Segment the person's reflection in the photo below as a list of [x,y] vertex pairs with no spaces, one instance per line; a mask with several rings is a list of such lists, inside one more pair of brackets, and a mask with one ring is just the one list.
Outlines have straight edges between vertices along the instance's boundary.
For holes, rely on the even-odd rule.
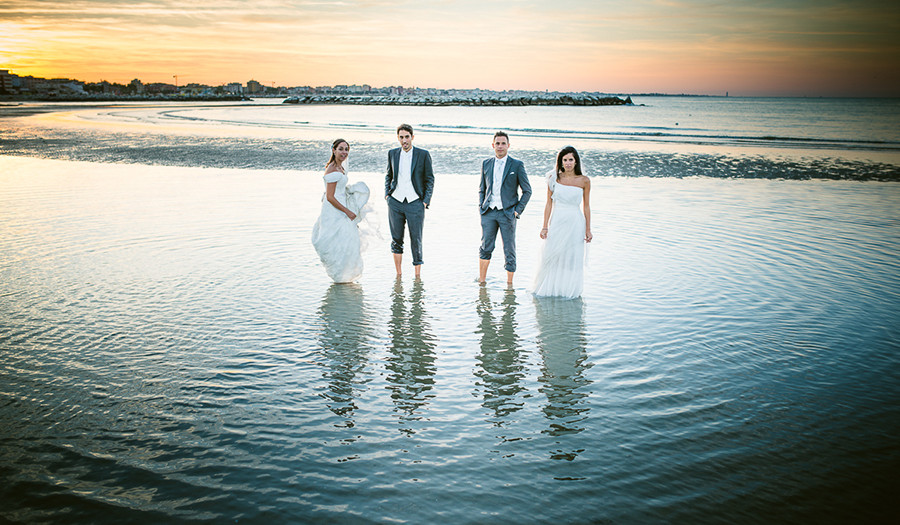
[[327,368],[323,375],[328,380],[328,390],[325,395],[329,403],[329,409],[335,414],[345,419],[342,425],[350,428],[354,426],[353,415],[357,407],[354,398],[355,389],[362,381],[356,378],[366,365],[369,342],[371,335],[370,319],[365,309],[362,287],[354,284],[332,284],[326,292],[318,313],[322,321],[322,330],[319,337],[325,363]]
[[[542,361],[542,373],[539,380],[542,386],[538,389],[547,397],[547,403],[543,409],[544,415],[549,421],[549,428],[543,432],[553,436],[562,436],[578,433],[585,429],[582,425],[590,408],[586,402],[587,394],[584,388],[591,383],[584,375],[588,367],[586,350],[587,340],[584,319],[584,306],[581,298],[572,300],[547,297],[535,298],[537,324],[539,332],[538,345]],[[581,450],[577,449],[570,452],[558,450],[550,455],[555,459],[574,459]]]
[[477,358],[477,369],[474,374],[481,380],[477,384],[482,389],[483,406],[494,413],[494,425],[503,426],[509,415],[521,409],[523,404],[518,395],[524,388],[521,382],[524,376],[524,371],[515,316],[517,304],[514,288],[505,290],[503,302],[500,306],[499,319],[496,319],[487,287],[481,286],[476,310],[480,318],[480,323],[476,333],[480,334],[480,352]]
[[[421,410],[434,395],[431,391],[434,384],[435,364],[435,338],[431,333],[424,306],[424,288],[421,280],[416,279],[408,299],[404,295],[403,282],[398,278],[392,291],[391,314],[389,329],[391,340],[386,366],[389,373],[387,379],[392,399],[401,416],[401,421],[407,424],[422,419]],[[403,433],[414,434],[413,428],[402,428]]]

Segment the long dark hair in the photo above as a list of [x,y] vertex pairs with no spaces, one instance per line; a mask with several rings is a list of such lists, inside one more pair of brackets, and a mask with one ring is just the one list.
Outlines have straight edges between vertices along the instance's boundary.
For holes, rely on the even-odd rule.
[[326,169],[330,165],[335,162],[335,150],[341,143],[345,143],[349,146],[349,142],[343,139],[339,138],[333,142],[331,150],[331,157],[326,165]]
[[576,175],[582,175],[582,173],[580,157],[576,149],[572,146],[565,146],[559,153],[557,157],[556,170],[558,179],[560,174],[564,171],[562,163],[562,158],[569,153],[573,154],[575,161],[574,171]]

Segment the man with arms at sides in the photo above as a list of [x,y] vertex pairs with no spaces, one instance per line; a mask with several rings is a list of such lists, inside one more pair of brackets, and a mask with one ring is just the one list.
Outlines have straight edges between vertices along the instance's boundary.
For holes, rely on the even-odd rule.
[[508,156],[509,138],[505,132],[499,131],[494,135],[493,144],[495,156],[484,161],[482,166],[479,190],[479,203],[481,215],[482,237],[479,255],[479,282],[484,283],[497,235],[499,229],[502,239],[508,285],[511,285],[516,267],[516,257],[515,234],[516,222],[530,198],[532,192],[523,163]]
[[400,146],[389,151],[387,172],[385,182],[385,195],[389,210],[389,223],[392,239],[391,246],[397,275],[400,276],[404,241],[405,225],[409,225],[409,240],[416,277],[420,277],[420,270],[423,263],[422,252],[422,236],[424,220],[424,211],[430,204],[434,182],[431,156],[427,150],[412,147],[414,136],[412,126],[402,123],[397,129],[397,135]]

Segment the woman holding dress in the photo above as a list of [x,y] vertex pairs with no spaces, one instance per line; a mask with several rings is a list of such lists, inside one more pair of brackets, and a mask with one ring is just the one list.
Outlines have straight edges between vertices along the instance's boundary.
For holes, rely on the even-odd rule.
[[568,145],[558,153],[555,170],[547,177],[548,191],[540,237],[545,240],[539,268],[534,285],[534,295],[539,296],[551,296],[573,298],[581,296],[583,289],[585,243],[592,240],[590,225],[590,179],[582,174],[580,158],[575,148]]
[[321,213],[312,230],[312,242],[327,273],[335,283],[344,283],[353,282],[361,276],[363,267],[360,233],[358,225],[369,197],[369,188],[361,181],[347,187],[348,179],[345,168],[350,147],[348,142],[342,139],[333,141],[331,158],[326,166],[324,177],[326,189],[322,202]]

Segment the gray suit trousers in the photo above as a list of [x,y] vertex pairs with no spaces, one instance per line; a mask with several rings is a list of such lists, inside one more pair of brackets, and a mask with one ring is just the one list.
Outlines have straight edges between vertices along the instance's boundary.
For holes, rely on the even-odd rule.
[[498,230],[501,235],[505,259],[505,269],[510,272],[516,272],[516,243],[515,239],[516,219],[513,207],[506,210],[489,209],[481,215],[482,237],[479,255],[481,259],[490,260],[494,249]]
[[413,260],[413,265],[417,266],[423,264],[422,251],[422,236],[424,221],[424,204],[421,198],[411,202],[401,202],[390,195],[387,199],[389,211],[389,225],[392,239],[391,246],[392,253],[397,254],[403,253],[405,227],[408,223],[410,244]]

